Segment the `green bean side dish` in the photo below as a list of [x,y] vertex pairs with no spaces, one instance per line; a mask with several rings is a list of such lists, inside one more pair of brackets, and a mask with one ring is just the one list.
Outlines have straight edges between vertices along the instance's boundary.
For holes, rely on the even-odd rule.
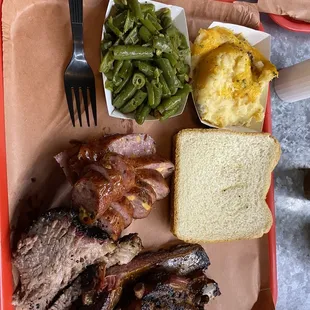
[[191,54],[185,37],[172,23],[170,8],[166,8],[156,11],[154,5],[150,3],[140,3],[136,0],[115,0],[115,5],[112,9],[112,13],[105,22],[106,31],[101,45],[102,59],[100,70],[108,78],[104,86],[112,92],[112,105],[124,114],[135,112],[135,119],[138,124],[143,124],[147,116],[151,115],[161,120],[165,120],[177,113],[185,99],[192,90],[191,86],[188,84],[190,67],[184,59]]

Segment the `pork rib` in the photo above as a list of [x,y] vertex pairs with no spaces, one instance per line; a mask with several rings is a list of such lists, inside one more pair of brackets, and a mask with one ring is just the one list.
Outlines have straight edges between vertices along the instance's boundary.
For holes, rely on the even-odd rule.
[[129,264],[121,266],[114,266],[108,269],[107,270],[105,280],[109,290],[99,297],[96,303],[97,309],[96,307],[91,309],[112,310],[116,306],[120,299],[125,285],[130,282],[135,281],[146,273],[152,272],[155,269],[163,269],[166,273],[170,273],[179,276],[186,276],[198,270],[206,270],[210,264],[209,258],[204,250],[200,245],[182,244],[169,249],[165,249],[155,252],[146,252],[139,255],[132,260]]
[[220,293],[217,283],[206,276],[202,270],[199,270],[194,274],[187,276],[177,276],[174,274],[165,273],[160,270],[141,280],[143,282],[137,282],[133,288],[127,288],[127,291],[122,298],[118,306],[122,309],[133,310],[143,309],[144,310],[160,309],[164,310],[168,309],[189,310],[203,310],[206,305]]

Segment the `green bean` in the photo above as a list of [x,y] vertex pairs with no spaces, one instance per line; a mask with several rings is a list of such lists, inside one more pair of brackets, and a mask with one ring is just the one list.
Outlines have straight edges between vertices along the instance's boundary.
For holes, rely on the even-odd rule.
[[151,3],[139,3],[140,0],[114,0],[116,5],[113,16],[109,17],[105,23],[106,31],[101,46],[102,60],[99,68],[105,75],[107,79],[105,83],[105,88],[111,90],[113,98],[112,102],[114,107],[124,113],[130,113],[135,111],[135,118],[138,124],[142,124],[150,113],[163,120],[172,116],[177,112],[185,97],[192,90],[188,83],[189,77],[189,67],[185,62],[189,54],[188,44],[185,36],[172,24],[170,8],[165,8],[155,12],[155,5]]
[[166,10],[167,12],[167,9],[170,13],[170,9],[168,8],[163,8],[155,12],[156,15],[158,19],[161,19],[161,17],[163,14],[167,14]]
[[188,84],[185,84],[183,88],[183,89],[178,90],[176,94],[173,96],[162,101],[162,103],[158,106],[157,110],[162,114],[166,111],[174,109],[179,106],[185,97],[192,91],[192,87]]
[[111,81],[113,81],[115,86],[117,87],[118,86],[122,83],[122,78],[118,76],[116,76],[114,80]]
[[118,93],[124,88],[131,76],[129,76],[128,79],[122,79],[122,81],[117,87],[113,89],[113,95],[116,96],[117,96]]
[[154,104],[150,107],[154,109],[155,108],[161,103],[162,91],[162,85],[154,80],[152,80],[151,84],[153,88],[154,94]]
[[150,31],[144,26],[142,26],[139,30],[139,32],[138,32],[141,39],[145,42],[150,42],[152,38],[152,35]]
[[171,93],[167,83],[163,75],[161,74],[159,78],[159,80],[162,86],[162,97],[165,98],[166,98],[171,96]]
[[110,51],[108,51],[103,58],[101,63],[99,71],[105,73],[109,71],[113,66],[114,59],[113,57],[113,53]]
[[124,62],[123,60],[123,65],[119,72],[119,76],[122,78],[125,78],[127,75],[128,70],[133,67],[132,66],[132,65],[130,60],[125,60]]
[[122,45],[122,41],[123,42],[121,38],[119,38],[114,42],[113,46],[115,46]]
[[171,110],[177,107],[181,104],[182,100],[182,97],[180,96],[172,96],[172,97],[165,99],[162,102],[157,108],[158,111],[162,114],[164,114],[165,111]]
[[126,19],[124,26],[124,33],[125,33],[129,30],[134,27],[135,21],[135,20],[131,12],[128,9]]
[[131,63],[132,62],[129,62],[129,66],[125,73],[122,75],[121,75],[123,67],[126,66],[126,61],[125,63],[120,71],[119,75],[122,77],[123,76],[123,79],[121,84],[114,90],[114,94],[116,95],[120,92],[122,91],[122,90],[131,78],[132,76],[133,71],[133,67]]
[[112,78],[114,83],[116,83],[116,79],[120,70],[122,66],[124,61],[120,60],[116,60],[114,65],[113,74],[113,78]]
[[111,91],[112,93],[114,88],[114,83],[112,81],[108,80],[106,80],[105,84],[105,88]]
[[179,60],[179,50],[173,47],[172,48],[172,52],[171,53],[175,58]]
[[137,115],[141,113],[143,108],[145,104],[140,105],[136,110],[135,113],[135,120],[137,117]]
[[149,64],[145,62],[141,61],[134,61],[134,64],[139,70],[140,71],[148,77],[152,77],[154,76],[154,72],[156,69],[156,68]]
[[179,30],[173,25],[172,25],[165,30],[165,34],[169,36],[170,37],[178,37],[179,35]]
[[188,44],[185,36],[183,36],[185,35],[179,32],[180,41],[180,45],[179,48],[182,49],[188,49]]
[[119,29],[119,30],[124,28],[124,27],[126,20],[127,15],[129,11],[128,10],[124,10],[126,11],[123,11],[114,17],[113,18],[113,25]]
[[180,63],[179,61],[176,65],[177,72],[180,74],[189,74],[190,70],[190,69],[189,65],[185,63],[180,61]]
[[122,37],[123,33],[113,24],[113,18],[111,15],[108,19],[107,24],[110,30],[118,37]]
[[164,13],[162,12],[166,9],[164,8],[161,9],[156,11],[155,14],[157,17],[158,18],[160,19],[162,14]]
[[163,52],[170,53],[172,50],[170,44],[170,43],[165,37],[159,36],[154,36],[153,41],[153,48],[159,50]]
[[114,0],[115,4],[121,8],[124,8],[127,4],[127,0]]
[[136,18],[138,19],[142,19],[143,17],[142,11],[140,6],[140,2],[139,4],[138,0],[127,0],[128,5],[131,10]]
[[125,105],[127,101],[131,99],[135,94],[137,89],[132,83],[133,82],[129,81],[128,82],[122,90],[116,97],[113,101],[112,103],[114,107],[119,109],[120,108]]
[[125,45],[133,44],[133,45],[138,43],[139,41],[138,32],[138,28],[137,26],[133,28],[129,33],[125,39],[124,42]]
[[151,22],[153,24],[156,29],[157,30],[159,31],[163,29],[159,22],[158,22],[156,17],[155,17],[149,13],[147,13],[145,18]]
[[114,41],[115,39],[115,38],[111,33],[105,32],[104,36],[104,40],[102,41]]
[[101,42],[101,49],[102,53],[105,53],[113,44],[113,42],[111,41],[105,41],[105,40]]
[[165,33],[170,39],[172,44],[175,49],[178,49],[181,43],[180,34],[179,30],[173,25],[172,25],[166,29]]
[[163,121],[169,118],[177,113],[180,107],[181,106],[177,106],[176,108],[171,110],[165,111],[163,115],[160,118],[161,121]]
[[176,76],[172,66],[171,65],[168,59],[164,58],[160,58],[155,61],[163,72],[164,77],[167,83],[172,95],[174,95],[177,91],[177,89],[182,87],[182,85],[181,83]]
[[191,91],[192,93],[192,86],[189,84],[185,84],[182,89],[179,89],[175,95],[177,96],[181,96],[183,98],[187,96]]
[[177,64],[178,63],[178,59],[171,53],[163,53],[163,57],[167,58],[170,62],[173,67],[175,67]]
[[138,90],[133,98],[124,106],[120,109],[120,112],[125,113],[130,113],[137,109],[137,107],[138,107],[143,103],[147,96],[147,93],[144,92],[140,90]]
[[179,55],[182,60],[186,60],[184,59],[190,55],[190,50],[188,49],[182,49],[184,50],[179,50]]
[[155,99],[154,88],[152,84],[148,81],[146,81],[146,86],[148,98],[148,104],[151,108],[155,106]]
[[146,104],[142,104],[144,105],[140,105],[140,107],[136,110],[135,117],[136,122],[141,125],[143,124],[146,118],[149,114],[151,111],[151,107]]
[[148,29],[150,33],[154,35],[154,34],[158,33],[157,29],[156,28],[150,20],[146,19],[142,19],[140,20],[143,25]]
[[155,67],[154,73],[154,77],[157,82],[159,81],[159,78],[162,72],[160,69],[156,68]]
[[155,13],[155,8],[154,4],[150,3],[143,3],[145,4],[140,4],[141,11],[144,13],[148,12]]
[[160,58],[162,55],[162,51],[157,49],[155,51],[155,56],[156,54],[157,58]]
[[185,73],[181,73],[183,74],[178,74],[177,76],[178,78],[181,82],[182,83],[184,84],[189,81],[189,76]]
[[137,89],[141,89],[145,84],[146,83],[146,79],[144,75],[141,73],[138,72],[134,74],[132,79],[132,83]]
[[113,70],[109,70],[109,71],[105,73],[105,76],[108,78],[106,79],[112,80],[113,78]]
[[164,9],[160,17],[161,21],[161,23],[164,29],[165,29],[171,26],[172,24],[171,13],[170,9],[166,9],[168,8]]
[[141,59],[148,59],[152,58],[153,54],[153,49],[150,47],[144,47],[137,45],[126,45],[128,46],[123,45],[119,45],[111,48],[113,55],[114,59],[119,60]]

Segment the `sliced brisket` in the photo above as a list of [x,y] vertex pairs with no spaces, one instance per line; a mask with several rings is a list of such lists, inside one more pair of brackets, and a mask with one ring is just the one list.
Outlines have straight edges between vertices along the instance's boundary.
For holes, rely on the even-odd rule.
[[[107,263],[109,259],[107,255],[113,253],[121,243],[116,244],[108,238],[106,233],[95,227],[88,227],[80,223],[78,219],[78,214],[73,210],[58,208],[49,211],[39,218],[37,222],[33,224],[26,235],[18,243],[17,250],[13,256],[13,262],[18,270],[20,278],[20,284],[14,295],[13,304],[28,309],[42,310],[46,308],[60,290],[64,289],[71,282],[88,266],[93,264],[102,262]],[[116,251],[113,261],[121,263],[129,261],[124,255],[118,254],[123,251]],[[136,249],[141,248],[141,240],[138,247],[134,247],[133,253],[136,253]],[[127,258],[132,257],[132,252]]]
[[[82,276],[78,276],[69,287],[65,288],[55,300],[52,304],[52,306],[48,307],[48,310],[69,310],[74,302],[80,297],[83,291],[82,286],[81,280]],[[81,274],[88,273],[88,267],[87,269]]]
[[105,280],[105,269],[115,265],[128,264],[142,249],[142,244],[140,239],[137,234],[130,234],[121,238],[118,243],[116,250],[112,253],[106,256],[106,263],[103,263],[90,266],[83,272],[65,289],[55,298],[52,306],[48,310],[64,310],[71,309],[74,302],[77,301],[73,308],[79,309],[83,306],[91,305],[98,302],[98,295],[107,288],[107,283]]

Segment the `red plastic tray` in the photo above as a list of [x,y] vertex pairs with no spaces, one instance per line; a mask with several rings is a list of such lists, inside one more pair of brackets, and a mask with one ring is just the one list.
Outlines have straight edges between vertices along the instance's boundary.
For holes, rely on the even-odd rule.
[[[0,310],[9,310],[13,309],[11,302],[13,284],[12,283],[10,240],[9,213],[8,208],[7,183],[6,154],[5,131],[4,101],[3,90],[3,69],[2,36],[1,34],[0,43]],[[276,257],[276,244],[275,225],[274,223],[268,235],[269,243],[270,284],[270,286],[274,302],[275,304],[277,300],[277,280]],[[268,95],[268,102],[266,108],[266,113],[263,131],[271,133],[272,129],[271,118],[270,95]],[[275,213],[274,200],[274,186],[273,179],[266,199],[274,218]],[[0,16],[2,16],[2,4],[3,0],[0,0]],[[259,30],[263,30],[262,25]]]
[[274,14],[269,14],[272,20],[280,26],[291,31],[299,32],[310,33],[310,23],[308,23],[301,21],[295,20],[287,16],[276,15]]

